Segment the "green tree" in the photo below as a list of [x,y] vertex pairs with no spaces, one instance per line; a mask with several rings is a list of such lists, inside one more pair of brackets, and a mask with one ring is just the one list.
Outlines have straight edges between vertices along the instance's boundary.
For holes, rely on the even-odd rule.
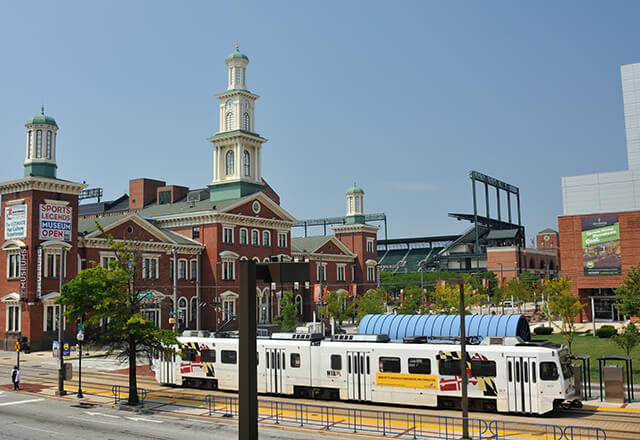
[[354,302],[354,312],[356,316],[356,321],[359,322],[366,314],[380,314],[386,312],[386,303],[387,293],[381,289],[372,289],[361,295],[357,296]]
[[622,285],[615,290],[615,292],[617,299],[616,306],[619,312],[627,317],[636,316],[640,316],[640,263],[636,266],[633,266],[626,274]]
[[627,356],[630,356],[631,351],[634,347],[640,343],[640,333],[638,329],[635,324],[630,322],[627,326],[625,326],[621,333],[616,334],[612,336],[613,342],[624,350],[625,350]]
[[417,286],[410,286],[404,290],[404,301],[400,305],[397,310],[397,314],[415,314],[423,312],[423,306],[422,299],[425,295],[424,290]]
[[283,296],[280,302],[280,314],[274,317],[274,322],[278,323],[285,330],[294,331],[298,325],[297,317],[297,313],[296,306],[293,299],[293,291],[285,291]]
[[324,313],[331,317],[340,324],[351,316],[352,303],[349,300],[349,293],[345,291],[328,291],[325,297],[326,306],[324,308]]
[[[168,347],[177,344],[176,336],[173,332],[158,328],[141,313],[142,307],[146,299],[135,287],[135,261],[133,252],[122,242],[116,242],[108,236],[110,246],[116,255],[116,260],[109,263],[109,269],[95,265],[79,272],[76,277],[64,285],[56,302],[66,307],[65,315],[70,322],[82,319],[86,329],[86,343],[106,347],[109,354],[115,354],[123,361],[129,361],[129,389],[137,389],[136,364],[137,355],[149,355],[155,350],[166,351]],[[128,404],[139,404],[137,392],[129,392]]]
[[[437,285],[435,290],[432,295],[432,302],[430,310],[437,313],[450,314],[460,314],[460,288],[458,284],[446,284],[445,286]],[[472,307],[486,301],[486,295],[477,291],[468,283],[464,283],[464,295],[465,309],[468,310]]]
[[[546,283],[544,291],[548,299],[545,309],[545,313],[547,317],[560,332],[567,342],[569,352],[572,352],[572,345],[576,335],[575,317],[581,312],[585,305],[580,303],[578,299],[570,292],[572,281],[568,278],[559,278],[551,280]],[[560,326],[551,320],[554,315],[560,317],[561,321]]]

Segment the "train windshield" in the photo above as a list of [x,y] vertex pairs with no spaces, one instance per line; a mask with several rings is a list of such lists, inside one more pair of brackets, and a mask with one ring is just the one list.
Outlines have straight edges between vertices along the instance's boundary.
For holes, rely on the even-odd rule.
[[572,369],[571,362],[568,356],[562,356],[560,359],[561,368],[564,379],[568,379],[568,378],[572,377],[573,373]]

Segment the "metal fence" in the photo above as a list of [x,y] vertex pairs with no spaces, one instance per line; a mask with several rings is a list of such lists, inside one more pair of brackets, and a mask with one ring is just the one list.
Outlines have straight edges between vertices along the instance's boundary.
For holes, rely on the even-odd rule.
[[[461,438],[463,418],[448,416],[332,406],[259,399],[258,418],[261,423],[288,424],[303,427],[317,427],[330,431],[344,431],[356,433],[373,433],[382,435],[409,438],[425,438],[451,440]],[[469,435],[472,440],[521,440],[525,438],[533,438],[537,440],[606,440],[606,433],[601,428],[569,426],[564,429],[557,425],[497,420],[489,421],[478,418],[468,418]],[[209,414],[227,417],[234,417],[238,415],[238,397],[209,395],[205,399]]]
[[126,386],[116,385],[112,385],[112,393],[114,397],[114,403],[117,404],[122,400],[126,398],[128,399],[130,394],[137,394],[139,404],[142,408],[144,405],[144,401],[147,395],[147,391],[143,388],[138,388]]

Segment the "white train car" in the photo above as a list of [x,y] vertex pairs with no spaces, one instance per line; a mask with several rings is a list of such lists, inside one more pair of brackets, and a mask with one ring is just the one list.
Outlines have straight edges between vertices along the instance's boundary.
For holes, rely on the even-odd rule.
[[[424,343],[388,343],[388,338],[378,335],[338,335],[332,340],[325,340],[319,335],[281,333],[257,341],[258,379],[258,392],[311,398],[334,399],[447,408],[460,407],[461,386],[459,345]],[[558,405],[574,400],[575,394],[568,352],[564,346],[527,344],[516,338],[486,338],[481,345],[467,345],[468,395],[471,409],[540,414],[548,412]],[[238,340],[234,338],[179,337],[178,354],[154,358],[153,368],[159,383],[227,390],[238,390]]]

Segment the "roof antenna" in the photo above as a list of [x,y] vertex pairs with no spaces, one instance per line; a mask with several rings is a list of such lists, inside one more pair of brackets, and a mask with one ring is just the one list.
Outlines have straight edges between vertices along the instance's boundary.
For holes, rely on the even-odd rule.
[[41,105],[41,114],[44,115],[44,105]]

